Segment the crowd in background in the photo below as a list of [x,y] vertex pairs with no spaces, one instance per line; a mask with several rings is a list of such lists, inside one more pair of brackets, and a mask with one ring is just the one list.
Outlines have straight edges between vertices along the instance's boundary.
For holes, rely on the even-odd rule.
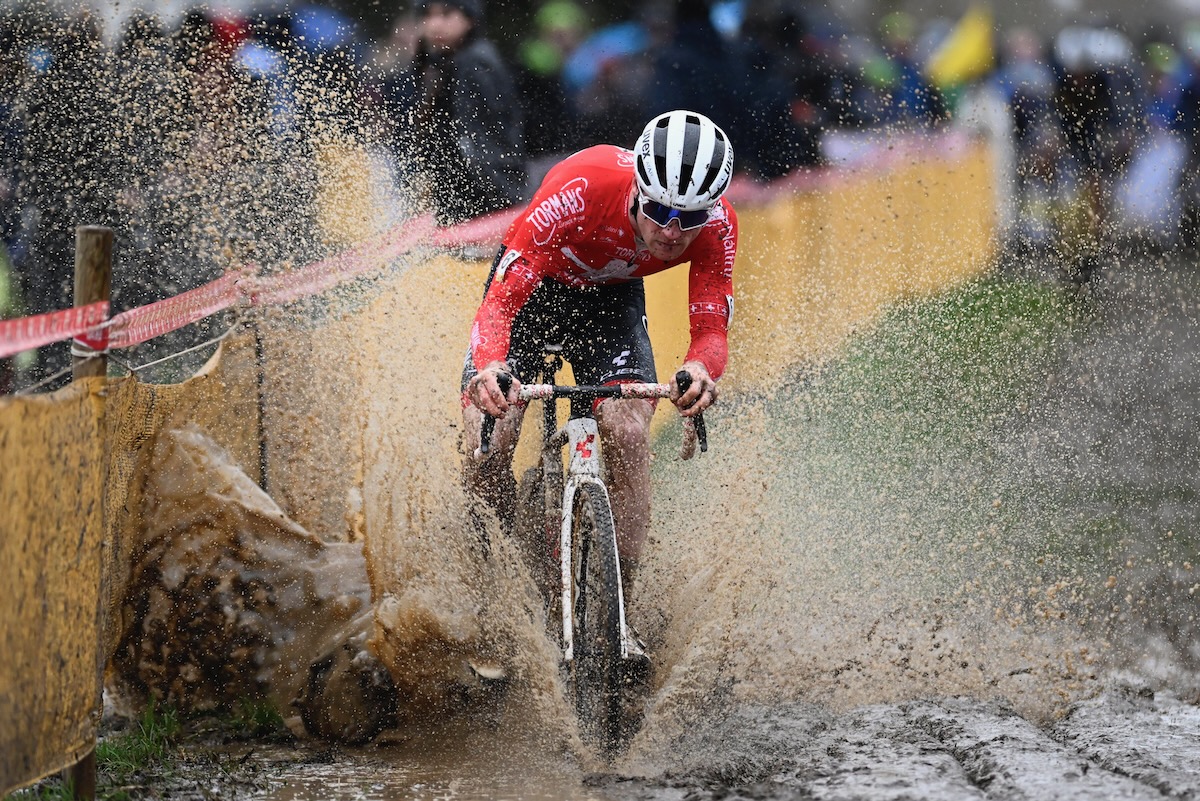
[[1190,242],[1200,195],[1200,25],[1127,31],[1093,18],[1044,36],[1025,29],[998,30],[976,11],[959,20],[919,20],[901,12],[883,14],[863,29],[803,0],[647,0],[635,18],[599,24],[582,1],[547,0],[521,36],[498,41],[490,36],[485,0],[445,0],[401,9],[387,38],[365,40],[352,20],[318,4],[229,16],[194,9],[176,21],[131,13],[112,37],[88,13],[0,12],[0,310],[4,318],[70,307],[73,227],[84,222],[114,226],[121,269],[114,286],[114,310],[139,305],[208,281],[224,267],[231,240],[253,249],[261,263],[301,262],[324,254],[312,234],[323,143],[348,135],[372,150],[406,211],[430,209],[446,224],[521,203],[553,160],[597,141],[631,145],[646,120],[663,111],[685,107],[705,113],[725,129],[735,144],[739,174],[764,182],[837,159],[837,144],[855,135],[973,128],[992,136],[1002,157],[1006,238],[1021,247],[1054,251],[1081,281],[1097,269],[1106,242],[1126,236],[1170,245]]

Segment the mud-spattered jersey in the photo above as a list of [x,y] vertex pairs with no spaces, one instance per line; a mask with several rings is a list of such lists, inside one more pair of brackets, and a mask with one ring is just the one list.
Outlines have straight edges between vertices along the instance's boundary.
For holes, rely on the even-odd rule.
[[726,333],[733,309],[732,277],[737,245],[737,218],[731,206],[722,198],[697,237],[679,257],[668,262],[656,258],[637,240],[629,212],[634,181],[634,154],[629,150],[609,145],[597,145],[569,156],[550,170],[525,211],[511,225],[503,241],[505,248],[471,328],[472,351],[477,369],[507,357],[513,321],[541,281],[552,280],[573,286],[616,283],[650,275],[690,261],[688,304],[691,341],[686,360],[701,361],[714,379],[723,374],[728,354]]

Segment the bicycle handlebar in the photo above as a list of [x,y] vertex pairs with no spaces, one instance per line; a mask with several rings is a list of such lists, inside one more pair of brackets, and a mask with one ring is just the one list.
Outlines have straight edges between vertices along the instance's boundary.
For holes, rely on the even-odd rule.
[[[542,384],[522,384],[518,394],[519,400],[554,399],[560,398],[592,400],[602,398],[637,398],[648,399],[671,398],[671,388],[670,384],[630,382],[626,383],[598,386]],[[482,420],[480,454],[488,455],[496,418],[484,413]],[[696,438],[702,453],[707,451],[706,428],[702,412],[691,418],[684,418],[692,421]],[[692,381],[692,376],[685,370],[679,370],[674,379],[681,393],[686,392]],[[501,390],[507,395],[511,386],[512,376],[506,373],[501,373],[496,377]]]

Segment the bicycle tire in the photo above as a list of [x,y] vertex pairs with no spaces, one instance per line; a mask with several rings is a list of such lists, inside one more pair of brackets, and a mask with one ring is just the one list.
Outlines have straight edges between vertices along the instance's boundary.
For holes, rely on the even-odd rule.
[[608,501],[602,489],[596,485],[584,484],[576,492],[573,502],[572,547],[572,570],[575,584],[573,596],[572,629],[574,654],[568,672],[570,686],[582,738],[604,756],[610,756],[615,749],[620,729],[620,693],[621,647],[618,565],[613,519]]
[[518,549],[546,609],[553,605],[562,581],[558,578],[558,562],[554,559],[553,550],[545,533],[545,498],[541,465],[536,465],[527,469],[518,483],[513,533]]

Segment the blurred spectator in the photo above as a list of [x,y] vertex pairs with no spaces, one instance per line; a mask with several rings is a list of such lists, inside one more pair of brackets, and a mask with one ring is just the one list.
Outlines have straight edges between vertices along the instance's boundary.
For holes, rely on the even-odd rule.
[[386,92],[397,116],[396,143],[401,170],[405,172],[411,190],[433,208],[440,224],[449,224],[513,205],[525,199],[527,181],[523,145],[523,113],[512,73],[491,41],[482,36],[483,0],[445,0],[422,3],[422,35],[411,63]]
[[363,94],[360,78],[359,54],[354,21],[343,13],[322,5],[308,4],[283,17],[286,22],[274,36],[268,36],[272,47],[283,54],[293,76],[291,82],[303,88],[292,95],[299,108],[301,134],[311,139],[334,138],[357,128],[361,118],[360,100]]
[[251,85],[269,122],[269,129],[275,137],[285,142],[298,143],[302,134],[302,113],[296,73],[300,57],[297,52],[292,31],[292,19],[288,14],[259,11],[251,16],[247,37],[233,54],[233,64]]
[[568,101],[562,73],[566,60],[578,47],[585,37],[590,25],[583,8],[572,0],[551,0],[539,8],[534,17],[536,36],[523,42],[519,50],[520,60],[518,83],[523,105],[528,115],[525,128],[525,149],[530,159],[548,155],[555,161],[564,153],[576,150],[582,145],[574,112]]
[[564,66],[563,79],[580,126],[582,142],[586,145],[607,142],[633,142],[640,133],[647,115],[643,112],[653,91],[653,52],[664,44],[672,23],[669,0],[650,0],[639,9],[637,18],[607,26],[593,33],[570,56]]
[[1182,209],[1180,186],[1188,148],[1176,129],[1183,80],[1181,60],[1173,46],[1164,41],[1151,40],[1144,49],[1141,74],[1145,89],[1145,112],[1140,131],[1131,151],[1128,166],[1116,185],[1114,201],[1115,232],[1122,240],[1136,240],[1139,244],[1161,247],[1172,244],[1178,235]]
[[1053,211],[1056,204],[1055,195],[1060,185],[1060,171],[1065,141],[1054,105],[1056,76],[1049,64],[1046,43],[1030,28],[1014,28],[1003,39],[999,66],[989,81],[1007,114],[1006,129],[1012,151],[1006,174],[1000,176],[1000,180],[1011,179],[1013,192],[1011,215],[1005,221],[1018,245],[1042,248],[1049,245],[1053,234]]
[[1126,169],[1138,132],[1143,107],[1134,73],[1132,44],[1122,33],[1105,24],[1064,27],[1055,37],[1053,53],[1060,71],[1053,100],[1066,145],[1065,179],[1074,181],[1075,201],[1064,209],[1057,229],[1067,258],[1063,261],[1064,277],[1075,283],[1085,283],[1098,271],[1105,232],[1110,229],[1113,189]]
[[892,12],[884,17],[879,28],[880,43],[887,61],[876,65],[875,79],[883,96],[878,122],[884,124],[935,124],[945,120],[947,113],[944,99],[935,85],[923,75],[921,63],[915,53],[916,37],[916,22],[912,16],[904,12]]
[[788,4],[771,1],[748,6],[742,27],[740,44],[744,66],[740,79],[751,86],[745,106],[755,124],[741,127],[743,141],[739,143],[740,169],[762,179],[777,178],[798,168],[815,165],[821,161],[820,144],[822,134],[843,119],[842,97],[845,78],[838,73],[837,57],[828,39],[818,35],[808,14]]
[[1185,25],[1180,36],[1181,73],[1181,84],[1178,102],[1176,129],[1182,137],[1186,148],[1187,162],[1182,171],[1180,188],[1182,207],[1181,236],[1190,244],[1200,244],[1200,19]]
[[674,0],[668,19],[672,22],[664,41],[652,49],[653,63],[652,89],[648,94],[643,116],[650,117],[677,109],[687,109],[700,112],[725,129],[734,129],[735,118],[747,109],[748,95],[756,88],[753,83],[742,79],[746,69],[713,24],[709,0]]
[[161,291],[154,271],[163,258],[162,241],[173,236],[161,219],[164,205],[161,188],[167,157],[168,132],[173,129],[176,112],[173,96],[171,57],[165,31],[156,18],[136,11],[125,21],[117,47],[114,68],[121,77],[120,85],[113,89],[113,100],[121,119],[111,132],[117,150],[125,156],[117,161],[118,173],[113,177],[116,190],[116,211],[128,236],[122,251],[122,266],[113,280],[112,297],[114,309],[130,308],[160,299]]
[[[25,140],[16,202],[23,212],[30,247],[18,267],[27,311],[32,315],[71,307],[73,297],[74,229],[81,224],[113,225],[114,174],[116,153],[111,142],[112,116],[116,112],[102,88],[110,55],[103,45],[97,21],[88,13],[79,13],[28,42],[26,84],[19,113]],[[63,342],[45,349],[37,367],[47,375],[69,366],[69,350]]]

